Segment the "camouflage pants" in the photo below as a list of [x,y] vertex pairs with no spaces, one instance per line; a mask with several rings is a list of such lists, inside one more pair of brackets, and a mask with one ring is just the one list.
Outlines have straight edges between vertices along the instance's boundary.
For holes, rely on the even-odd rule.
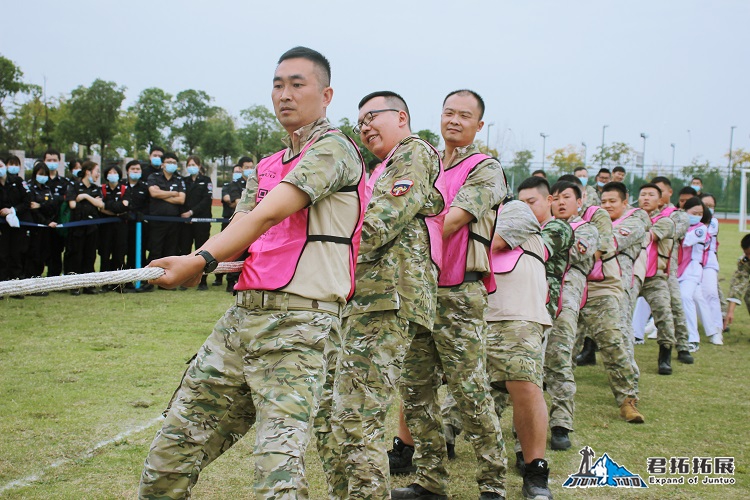
[[307,498],[307,484],[305,479],[304,454],[309,438],[326,368],[323,352],[328,335],[339,328],[338,318],[328,313],[308,311],[271,312],[233,306],[221,318],[189,367],[163,424],[152,443],[141,478],[139,497],[149,499],[188,498],[201,470],[243,436],[257,419],[256,440],[253,455],[255,459],[255,492],[258,497],[281,499]]
[[674,345],[678,351],[684,351],[688,350],[689,339],[689,333],[683,305],[682,295],[680,289],[679,282],[675,274],[670,274],[668,281],[668,285],[670,296],[671,306],[674,323],[674,327],[675,341]]
[[[672,296],[667,278],[663,276],[656,276],[645,279],[640,292],[640,296],[644,297],[651,309],[657,329],[657,341],[659,345],[668,348],[672,348],[675,344],[675,321],[672,313],[673,309]],[[681,312],[681,297],[677,295],[680,305]],[[679,295],[679,284],[676,291]]]
[[623,272],[623,279],[624,291],[620,303],[620,325],[624,335],[629,358],[635,374],[635,384],[636,392],[638,392],[638,387],[640,376],[640,371],[635,359],[634,352],[634,333],[632,324],[633,312],[641,287],[641,282],[638,277],[632,278],[632,275],[627,275]]
[[[345,491],[344,498],[390,499],[389,466],[384,432],[386,414],[393,401],[395,392],[401,375],[403,361],[412,340],[418,332],[427,332],[425,327],[398,316],[397,311],[381,311],[354,315],[345,318],[342,330],[342,350],[338,359],[333,395],[333,411],[331,423],[334,438],[340,448],[341,464],[328,475],[344,473],[346,477],[333,479],[338,491]],[[345,490],[339,485],[344,481],[349,485]]]
[[573,350],[578,319],[578,306],[573,308],[564,305],[560,314],[554,321],[549,333],[549,337],[545,354],[544,369],[544,380],[548,394],[550,394],[549,427],[562,427],[573,431],[573,417],[575,406],[574,398],[576,391],[576,386],[573,371]]
[[586,304],[580,313],[579,326],[585,329],[585,334],[593,339],[597,344],[612,392],[619,407],[627,397],[637,397],[635,386],[635,373],[627,349],[627,344],[625,336],[620,328],[620,296],[604,295],[605,296],[589,297]]
[[417,483],[434,493],[447,494],[446,446],[437,392],[442,382],[439,371],[444,372],[450,394],[454,397],[466,435],[474,448],[479,467],[476,478],[480,492],[493,492],[505,496],[504,484],[506,463],[501,431],[490,395],[485,362],[485,328],[484,314],[487,304],[487,293],[483,283],[475,282],[439,289],[437,312],[433,331],[420,333],[414,337],[405,359],[400,387],[406,420],[415,442],[415,454],[412,462],[417,466]]

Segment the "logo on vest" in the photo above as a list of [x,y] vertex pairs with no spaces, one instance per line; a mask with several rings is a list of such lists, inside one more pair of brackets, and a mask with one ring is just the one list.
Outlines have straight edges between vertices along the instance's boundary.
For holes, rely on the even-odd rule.
[[592,461],[596,454],[588,445],[579,451],[582,457],[578,472],[568,476],[568,479],[564,482],[563,487],[568,488],[620,487],[629,488],[649,488],[640,476],[632,473],[626,468],[618,464],[614,461],[605,452],[596,462]]
[[582,240],[578,240],[577,245],[576,245],[578,250],[580,254],[585,254],[588,249],[588,245]]
[[413,181],[406,179],[402,179],[404,180],[399,180],[394,183],[390,192],[394,196],[400,196],[404,195],[409,192],[414,183]]
[[617,231],[623,236],[627,236],[631,234],[631,232],[629,229],[625,228],[621,228]]
[[268,190],[264,189],[258,189],[257,196],[257,200],[258,202],[264,198],[268,193]]

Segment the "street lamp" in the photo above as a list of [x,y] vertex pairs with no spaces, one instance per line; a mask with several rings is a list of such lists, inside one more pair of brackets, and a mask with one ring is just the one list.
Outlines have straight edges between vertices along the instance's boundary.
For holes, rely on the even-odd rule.
[[584,150],[584,155],[583,161],[584,167],[586,166],[587,154],[587,145],[584,141],[580,144],[583,146]]
[[733,133],[735,128],[738,128],[735,126],[731,126],[730,129],[730,137],[729,150],[728,171],[728,176],[731,175],[732,156],[733,140]]
[[544,170],[545,162],[546,139],[548,136],[548,134],[542,133],[540,131],[540,135],[543,139],[543,143],[542,162],[542,170]]
[[645,160],[646,144],[646,140],[649,136],[645,133],[641,133],[640,136],[643,140],[642,161],[642,167],[644,174],[645,172]]
[[489,150],[490,146],[489,144],[490,138],[490,129],[494,124],[494,122],[491,122],[487,124],[487,144],[486,142],[487,147],[487,151],[489,154]]
[[675,157],[675,143],[671,143],[670,145],[672,149],[672,175],[674,175]]
[[601,165],[603,168],[604,156],[605,134],[605,130],[609,127],[609,125],[603,125],[602,132],[602,136],[601,153]]

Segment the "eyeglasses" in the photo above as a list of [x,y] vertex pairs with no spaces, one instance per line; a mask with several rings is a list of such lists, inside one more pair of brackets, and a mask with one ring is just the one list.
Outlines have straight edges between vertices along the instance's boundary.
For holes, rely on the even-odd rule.
[[373,110],[365,114],[364,118],[359,122],[356,125],[353,129],[353,132],[360,135],[362,127],[369,125],[375,117],[376,114],[383,112],[391,111],[396,112],[400,112],[401,110],[391,108],[387,109]]

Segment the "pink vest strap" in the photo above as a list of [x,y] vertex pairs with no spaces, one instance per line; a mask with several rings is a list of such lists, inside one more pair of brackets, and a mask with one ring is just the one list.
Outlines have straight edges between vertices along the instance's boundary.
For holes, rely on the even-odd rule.
[[614,221],[613,222],[613,226],[616,226],[620,224],[638,210],[642,210],[641,209],[636,207],[631,209],[624,214],[619,218]]
[[[651,241],[646,249],[647,257],[647,267],[645,277],[647,278],[654,277],[658,270],[658,261],[659,257],[667,259],[667,263],[665,271],[668,275],[671,265],[671,256],[662,256],[658,254],[658,242]],[[678,208],[674,207],[667,207],[658,214],[651,218],[652,224],[654,224],[664,217],[668,217]]]

